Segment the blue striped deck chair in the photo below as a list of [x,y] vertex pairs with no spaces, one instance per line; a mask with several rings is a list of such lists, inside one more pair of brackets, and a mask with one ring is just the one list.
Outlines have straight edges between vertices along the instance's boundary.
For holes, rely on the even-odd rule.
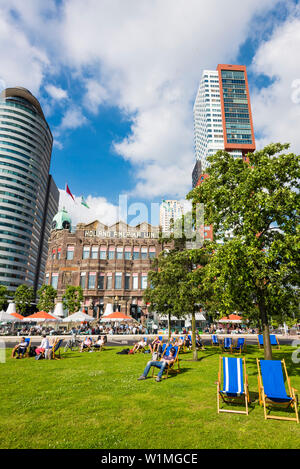
[[232,350],[233,342],[231,337],[225,337],[222,344],[222,348],[223,352],[232,352]]
[[246,346],[245,343],[245,338],[238,338],[236,342],[236,343],[232,349],[232,351],[242,353],[242,350],[243,352]]
[[[270,340],[271,346],[274,346],[280,349],[280,346],[276,335],[272,334],[270,334]],[[261,333],[259,336],[258,334],[258,342],[259,348],[263,348],[264,345],[263,336]]]
[[[223,412],[244,414],[248,415],[249,392],[248,389],[248,378],[246,372],[246,367],[245,358],[227,357],[220,357],[219,364],[219,370],[217,386],[217,407],[218,413]],[[246,411],[222,409],[220,406],[221,401],[228,405],[241,404],[239,405],[245,404]],[[222,373],[223,368],[223,386],[221,381]]]
[[211,338],[212,346],[216,346],[220,347],[220,343],[217,335],[212,335]]
[[[50,349],[49,353],[51,354],[51,358],[53,359],[57,359],[61,358],[60,353],[60,349],[63,343],[63,339],[58,339]],[[56,352],[59,351],[59,357],[56,356]]]
[[[169,345],[164,347],[164,350],[162,354],[161,360],[166,356],[168,356],[171,348],[175,348],[176,352],[174,358],[175,356],[175,360],[173,364],[174,365],[168,366],[165,370],[165,379],[167,379],[170,372],[180,373],[179,358],[178,359],[179,353],[179,349],[181,349],[177,346]],[[154,367],[153,370],[152,376],[154,377]]]
[[[295,421],[299,424],[298,406],[296,394],[295,395],[296,389],[292,388],[291,386],[286,367],[285,360],[261,360],[257,359],[258,375],[259,399],[260,405],[264,405],[264,415],[265,419],[271,419]],[[295,418],[270,415],[267,413],[267,409],[271,411],[272,407],[282,408],[279,410],[288,410],[290,407],[294,409],[296,416]],[[285,374],[289,395],[287,394],[285,384],[283,370]]]

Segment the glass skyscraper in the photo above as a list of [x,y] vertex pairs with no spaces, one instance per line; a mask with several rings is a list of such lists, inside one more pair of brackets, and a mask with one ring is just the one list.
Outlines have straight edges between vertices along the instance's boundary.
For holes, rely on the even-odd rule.
[[0,107],[0,284],[7,286],[12,293],[19,285],[24,284],[33,287],[35,291],[42,285],[43,281],[47,256],[47,245],[50,232],[51,221],[58,208],[59,192],[49,172],[53,138],[39,102],[28,90],[18,87],[5,89],[1,94]]

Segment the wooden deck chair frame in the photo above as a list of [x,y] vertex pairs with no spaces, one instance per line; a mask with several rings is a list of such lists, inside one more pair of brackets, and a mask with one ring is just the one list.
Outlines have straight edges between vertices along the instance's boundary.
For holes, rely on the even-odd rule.
[[[221,380],[222,374],[222,359],[226,357],[219,356],[219,369],[217,387],[217,413],[233,413],[249,415],[248,405],[250,401],[248,385],[248,376],[246,373],[246,365],[245,356],[243,359],[244,389],[244,393],[240,396],[225,396],[220,392],[222,384]],[[245,404],[246,411],[222,409],[220,406],[221,399],[226,405],[239,404]]]
[[233,352],[239,353],[241,356],[242,352],[246,351],[246,341],[244,338],[244,342],[242,347],[239,347],[239,349],[237,349],[237,346],[239,339],[238,337],[236,340],[236,342],[233,347],[233,349],[232,347]]
[[[29,340],[28,344],[26,348],[26,350],[22,358],[27,357],[29,357],[30,348],[31,344],[31,338],[28,338]],[[15,348],[14,346],[11,356],[11,358],[14,358],[14,354],[13,356],[15,349]],[[21,343],[20,341],[19,343]]]
[[[163,377],[163,379],[167,379],[169,374],[169,372],[176,373],[180,373],[179,356],[180,346],[176,346],[178,347],[177,352],[175,359],[175,361],[173,364],[173,365],[167,367],[164,372],[165,374]],[[163,358],[168,347],[167,345],[164,350],[163,354],[160,360],[160,362]],[[153,366],[152,377],[157,377],[155,376],[154,375],[154,368]],[[177,369],[175,369],[175,367],[177,364]]]
[[[62,345],[63,340],[61,339],[57,339],[54,343],[50,352],[52,360],[53,359],[57,359],[55,360],[61,359],[60,350],[60,349]],[[61,345],[59,346],[58,350],[55,350],[55,348],[60,341],[61,341]],[[57,358],[56,353],[58,351],[59,356]]]
[[232,353],[233,344],[233,340],[230,336],[229,338],[226,339],[231,339],[231,343],[230,348],[225,348],[224,346],[226,337],[222,339],[221,348],[223,353]]
[[[277,403],[270,399],[267,398],[269,397],[265,394],[263,384],[260,366],[258,357],[257,359],[258,377],[259,401],[260,405],[264,407],[264,416],[266,420],[269,419],[278,420],[295,421],[299,424],[298,402],[296,394],[297,389],[291,387],[290,379],[288,375],[284,358],[281,361],[286,377],[286,381],[289,391],[289,395],[292,399],[286,403]],[[267,414],[267,408],[273,407],[279,409],[279,408],[283,409],[283,408],[287,409],[290,407],[294,408],[296,416],[295,418],[270,415]]]

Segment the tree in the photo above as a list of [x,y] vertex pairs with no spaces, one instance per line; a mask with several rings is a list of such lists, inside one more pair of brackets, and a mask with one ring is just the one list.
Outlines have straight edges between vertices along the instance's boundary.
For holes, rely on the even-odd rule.
[[37,306],[40,311],[44,311],[48,313],[54,309],[55,305],[55,300],[57,296],[57,291],[50,285],[42,285],[42,286],[37,292],[39,299]]
[[[196,340],[195,315],[197,309],[201,306],[205,306],[209,297],[209,289],[202,284],[202,280],[204,277],[204,266],[206,262],[207,253],[204,249],[190,250],[185,250],[181,251],[173,250],[167,253],[163,251],[155,262],[155,270],[149,272],[149,279],[151,283],[151,287],[147,288],[144,293],[144,300],[150,304],[150,309],[160,313],[168,313],[169,325],[172,314],[179,318],[184,318],[192,316],[192,339],[193,359],[197,361]],[[169,339],[170,337],[170,326],[169,328]]]
[[[290,145],[277,143],[266,146],[263,150],[247,154],[248,162],[235,158],[223,150],[208,158],[210,165],[207,170],[209,177],[187,196],[195,203],[204,203],[206,224],[213,224],[215,240],[223,240],[223,244],[215,244],[213,256],[206,271],[206,282],[212,282],[219,312],[225,314],[236,310],[252,318],[256,316],[259,320],[263,331],[265,359],[273,359],[269,335],[269,323],[272,316],[280,317],[298,315],[299,293],[298,285],[299,273],[299,182],[300,173],[299,164],[300,158],[292,153],[283,153]],[[230,230],[233,238],[226,241],[226,234]]]
[[6,287],[1,285],[0,286],[0,310],[1,310],[7,305],[8,297],[8,291]]
[[33,287],[29,287],[26,285],[20,285],[16,290],[14,296],[14,303],[15,301],[17,311],[23,315],[25,315],[27,310],[31,305],[35,298],[34,293]]
[[63,301],[64,309],[68,309],[69,315],[79,311],[80,307],[83,300],[83,291],[81,287],[82,286],[76,286],[68,285],[66,288],[65,294],[63,297]]

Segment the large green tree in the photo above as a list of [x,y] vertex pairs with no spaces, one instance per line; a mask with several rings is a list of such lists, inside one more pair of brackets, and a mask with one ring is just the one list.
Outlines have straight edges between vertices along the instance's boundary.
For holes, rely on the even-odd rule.
[[42,285],[42,286],[37,292],[39,299],[37,306],[40,311],[44,311],[48,313],[54,309],[55,305],[55,300],[57,296],[57,291],[50,285]]
[[[289,144],[269,144],[260,151],[248,154],[248,162],[239,158],[235,158],[227,152],[221,151],[208,158],[210,164],[207,170],[209,177],[187,196],[195,203],[205,203],[205,224],[213,224],[215,240],[223,240],[223,244],[215,244],[214,252],[206,272],[206,281],[211,282],[214,288],[215,299],[220,313],[227,313],[237,310],[253,319],[256,315],[260,322],[264,337],[265,359],[272,359],[272,353],[269,335],[270,317],[289,317],[298,315],[299,293],[298,287],[299,275],[299,183],[300,173],[299,156],[287,152]],[[231,232],[231,238],[226,240],[227,232]]]
[[82,286],[76,286],[68,285],[66,288],[65,294],[63,297],[63,303],[64,309],[68,309],[69,315],[79,311],[81,304],[83,300],[83,291],[81,287]]
[[2,285],[0,285],[0,310],[1,310],[7,305],[8,299],[8,291],[6,287]]
[[33,287],[30,287],[26,285],[20,285],[16,290],[14,296],[14,303],[15,301],[17,311],[23,315],[25,315],[28,309],[29,309],[35,298]]

